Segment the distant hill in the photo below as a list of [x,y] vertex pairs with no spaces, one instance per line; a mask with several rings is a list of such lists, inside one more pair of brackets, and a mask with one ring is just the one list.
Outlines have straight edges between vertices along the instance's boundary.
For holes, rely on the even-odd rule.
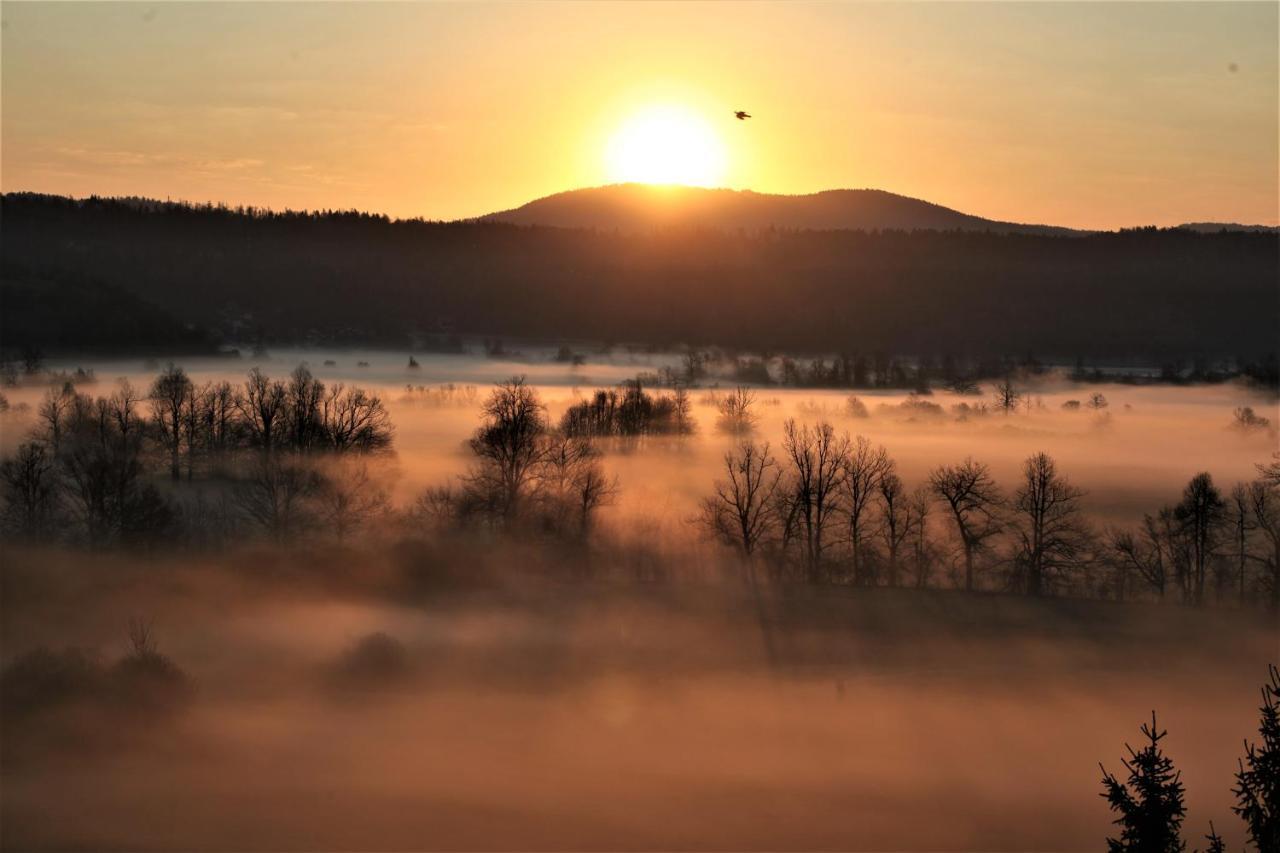
[[977,231],[1062,236],[1087,233],[1054,226],[996,221],[966,214],[932,203],[875,189],[838,189],[803,195],[779,195],[723,189],[635,184],[622,184],[557,193],[528,203],[518,208],[478,217],[476,221],[634,232],[666,227],[692,227],[755,231],[770,228],[805,230],[900,230]]

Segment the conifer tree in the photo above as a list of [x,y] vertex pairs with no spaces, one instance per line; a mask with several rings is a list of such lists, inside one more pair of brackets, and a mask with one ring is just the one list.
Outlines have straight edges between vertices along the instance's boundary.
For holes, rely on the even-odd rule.
[[1238,804],[1232,808],[1247,824],[1250,839],[1261,853],[1280,853],[1280,670],[1272,664],[1269,668],[1269,683],[1263,685],[1260,728],[1261,744],[1245,743],[1246,754],[1236,775],[1237,784],[1233,790]]
[[1187,846],[1181,839],[1180,828],[1185,815],[1184,788],[1171,759],[1162,753],[1159,743],[1168,733],[1158,729],[1154,710],[1151,725],[1142,724],[1141,731],[1148,743],[1138,752],[1126,744],[1130,758],[1121,761],[1128,772],[1128,780],[1124,784],[1102,766],[1104,791],[1101,795],[1107,800],[1112,810],[1119,815],[1114,822],[1121,830],[1119,838],[1107,838],[1108,853],[1183,853]]

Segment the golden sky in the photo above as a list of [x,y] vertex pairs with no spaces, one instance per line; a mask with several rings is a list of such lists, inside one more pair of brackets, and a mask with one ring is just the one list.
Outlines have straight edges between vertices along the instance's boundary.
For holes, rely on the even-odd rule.
[[[3,2],[1,181],[4,190],[141,196],[299,208],[358,208],[403,216],[457,218],[508,208],[549,193],[619,179],[618,151],[648,150],[650,137],[618,130],[657,110],[686,115],[715,148],[717,184],[769,192],[798,193],[841,187],[877,187],[998,219],[1100,228],[1206,220],[1278,223],[1280,3],[604,3],[22,3]],[[755,118],[739,123],[734,109],[747,109]]]

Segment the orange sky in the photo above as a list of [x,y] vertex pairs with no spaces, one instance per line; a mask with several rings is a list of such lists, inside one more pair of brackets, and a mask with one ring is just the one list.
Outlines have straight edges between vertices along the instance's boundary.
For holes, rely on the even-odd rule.
[[[698,117],[722,148],[724,185],[791,194],[838,187],[878,187],[998,219],[1105,228],[1202,220],[1278,223],[1278,4],[816,3],[772,4],[414,3],[3,3],[2,189],[164,197],[281,207],[354,207],[404,216],[455,218],[506,208],[551,192],[610,181],[610,139],[637,111],[670,106]],[[737,107],[755,114],[749,123],[732,119]]]

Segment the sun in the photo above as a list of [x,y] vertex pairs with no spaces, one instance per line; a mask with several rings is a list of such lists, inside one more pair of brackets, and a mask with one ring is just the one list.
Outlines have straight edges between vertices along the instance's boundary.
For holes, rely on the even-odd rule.
[[610,181],[617,183],[677,184],[708,187],[718,186],[723,179],[726,165],[725,148],[712,127],[696,112],[679,106],[662,105],[649,107],[635,114],[621,125],[610,139],[606,149],[606,169]]

